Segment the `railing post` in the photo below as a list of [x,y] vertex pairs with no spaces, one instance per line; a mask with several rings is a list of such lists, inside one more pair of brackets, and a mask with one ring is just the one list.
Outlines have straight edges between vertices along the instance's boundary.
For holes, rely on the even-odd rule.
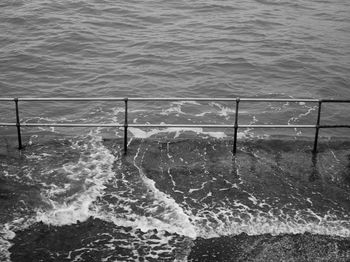
[[16,123],[18,139],[18,149],[21,150],[23,148],[22,143],[21,135],[20,124],[19,112],[18,103],[18,98],[14,98],[16,113]]
[[237,140],[238,124],[238,114],[240,98],[236,98],[236,107],[235,116],[234,131],[234,135],[233,148],[233,152],[234,156],[236,154]]
[[128,154],[127,153],[127,142],[128,138],[127,134],[128,124],[128,98],[126,98],[124,99],[125,105],[125,112],[124,129],[124,155]]
[[319,133],[320,125],[321,109],[322,105],[322,100],[319,100],[318,105],[318,112],[316,125],[316,129],[314,142],[313,153],[316,154],[317,152],[318,137]]

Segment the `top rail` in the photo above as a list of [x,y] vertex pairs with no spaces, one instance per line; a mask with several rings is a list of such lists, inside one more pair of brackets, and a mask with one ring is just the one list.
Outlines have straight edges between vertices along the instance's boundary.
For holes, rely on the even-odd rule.
[[0,101],[13,101],[16,99],[19,101],[72,101],[126,101],[124,100],[133,101],[238,101],[236,100],[251,102],[323,102],[330,103],[328,102],[345,103],[349,103],[350,99],[314,99],[310,98],[306,99],[290,98],[232,98],[211,98],[175,97],[160,97],[152,98],[130,97],[67,97],[69,98],[60,97],[52,98],[54,97],[45,98],[23,97],[24,98],[0,98]]
[[336,103],[349,103],[350,101],[349,99],[323,99],[319,102],[330,103],[328,102],[333,103],[331,102]]

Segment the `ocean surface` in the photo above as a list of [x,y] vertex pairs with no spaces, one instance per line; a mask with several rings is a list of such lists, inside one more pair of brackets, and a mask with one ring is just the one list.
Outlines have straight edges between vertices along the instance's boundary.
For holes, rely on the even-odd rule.
[[[0,127],[0,261],[261,261],[265,260],[314,261],[346,261],[350,259],[350,128],[320,130],[319,154],[311,154],[315,129],[238,129],[238,155],[232,155],[232,130],[215,128],[128,128],[128,156],[123,155],[123,128],[22,127],[24,150],[18,152],[15,127]],[[100,97],[287,98],[317,98],[350,99],[350,2],[345,0],[266,0],[226,1],[222,0],[138,1],[84,0],[80,1],[16,0],[3,0],[0,4],[0,98],[31,97]],[[235,103],[218,101],[163,101],[157,102],[129,101],[129,124],[235,124]],[[124,124],[124,102],[19,101],[21,123],[73,123]],[[316,125],[317,102],[244,102],[240,104],[239,124]],[[329,103],[322,107],[321,124],[350,124],[350,104]],[[0,123],[15,123],[14,101],[0,101]],[[242,246],[236,257],[227,257],[224,250],[209,251],[216,245],[223,247]],[[300,252],[278,254],[278,245],[286,247],[287,243],[294,243],[283,250],[305,250]],[[258,247],[253,252],[243,253],[243,245]],[[317,242],[321,248],[306,246]]]

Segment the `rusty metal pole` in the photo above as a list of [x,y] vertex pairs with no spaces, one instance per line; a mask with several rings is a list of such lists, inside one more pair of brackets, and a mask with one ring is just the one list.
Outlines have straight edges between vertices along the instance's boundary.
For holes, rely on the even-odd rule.
[[124,129],[124,155],[128,154],[127,153],[127,142],[128,138],[127,134],[128,124],[128,98],[126,98],[124,99],[125,105],[125,112]]
[[233,150],[233,155],[236,155],[237,141],[238,124],[238,114],[240,98],[237,98],[236,101],[236,105],[235,118],[234,129],[234,133]]
[[318,111],[316,127],[315,137],[314,142],[313,153],[316,154],[317,152],[317,148],[318,140],[320,125],[321,109],[322,105],[322,101],[321,99],[318,103]]
[[18,148],[19,150],[23,149],[21,136],[20,123],[19,113],[18,102],[18,98],[14,98],[16,113],[16,125],[17,129],[18,143]]

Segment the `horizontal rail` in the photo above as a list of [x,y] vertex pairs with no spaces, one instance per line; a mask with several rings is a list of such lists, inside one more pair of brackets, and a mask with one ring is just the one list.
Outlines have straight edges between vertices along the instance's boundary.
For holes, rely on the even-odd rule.
[[33,127],[41,127],[39,126],[46,127],[122,127],[125,125],[121,124],[99,124],[95,123],[87,124],[79,123],[75,124],[63,123],[51,123],[53,124],[47,123],[42,123],[44,124],[38,123],[24,123],[20,125],[22,126]]
[[[241,101],[254,102],[319,102],[332,103],[330,102],[339,103],[349,103],[350,99],[303,99],[281,98],[273,98],[267,99],[263,98],[197,98],[185,97],[181,98],[177,97],[161,98],[163,97],[153,98],[146,98],[132,97],[128,98],[124,97],[98,97],[100,98],[93,97],[89,97],[81,98],[83,97],[71,98],[73,97],[65,98],[62,97],[58,98],[33,98],[27,97],[29,98],[18,98],[18,101],[63,101],[61,102],[68,101],[66,102],[73,101],[125,101],[126,99],[130,101],[235,101],[238,99]],[[0,98],[0,101],[13,101],[17,98]]]
[[130,124],[127,126],[132,127],[140,127],[144,128],[151,127],[156,128],[169,127],[173,127],[194,128],[235,128],[233,127],[242,128],[314,128],[317,126],[315,125],[236,125],[214,125],[216,124],[210,125],[200,124],[196,125],[186,124],[161,124],[157,125],[151,124]]
[[[234,98],[140,98],[134,97],[136,98],[115,97],[101,98],[95,98],[87,97],[85,98],[18,98],[18,101],[44,101],[42,102],[49,101],[64,101],[62,102],[69,101],[123,101],[127,100],[132,101],[236,101],[236,99]],[[14,98],[0,98],[0,101],[14,101]]]
[[128,127],[132,127],[149,128],[173,128],[171,127],[178,128],[232,128],[235,126],[233,125],[224,125],[206,124],[129,124]]
[[287,99],[279,98],[273,99],[255,98],[240,98],[240,101],[255,102],[323,102],[328,103],[332,102],[337,103],[350,103],[350,99]]
[[16,99],[12,98],[0,98],[0,101],[13,101]]
[[[71,98],[66,98],[60,97],[62,98],[18,98],[18,101],[42,101],[44,102],[49,101],[61,101],[63,102],[68,101],[66,102],[73,101],[123,101],[127,98],[121,97],[101,97],[97,98],[87,97],[84,98],[80,97],[75,98],[69,97]],[[14,98],[0,98],[0,101],[13,101],[16,99]]]
[[279,98],[273,99],[255,98],[240,98],[240,101],[253,102],[318,102],[321,100],[319,99],[288,99]]
[[0,123],[0,126],[15,126],[18,124],[14,123]]
[[350,101],[350,99],[322,99],[319,101],[326,103],[349,103]]
[[[88,124],[79,123],[75,124],[67,123],[21,123],[20,126],[33,127],[122,127],[125,125],[121,124],[100,124],[96,123]],[[0,126],[17,126],[17,123],[0,123]]]
[[[165,128],[169,127],[186,128],[235,128],[233,127],[242,128],[316,128],[318,125],[236,125],[238,126],[232,125],[227,125],[205,124],[128,124],[128,127],[153,128]],[[75,123],[77,124],[67,123],[21,123],[20,126],[31,127],[124,127],[124,124],[114,124],[112,123],[108,124],[90,123],[92,124]],[[319,125],[318,128],[350,128],[350,125]],[[0,126],[17,126],[17,123],[0,123]]]
[[320,125],[319,128],[350,128],[350,125]]
[[188,97],[182,98],[174,98],[176,97],[164,98],[159,97],[157,98],[140,98],[134,97],[136,98],[129,98],[129,101],[236,101],[236,98],[192,98]]

